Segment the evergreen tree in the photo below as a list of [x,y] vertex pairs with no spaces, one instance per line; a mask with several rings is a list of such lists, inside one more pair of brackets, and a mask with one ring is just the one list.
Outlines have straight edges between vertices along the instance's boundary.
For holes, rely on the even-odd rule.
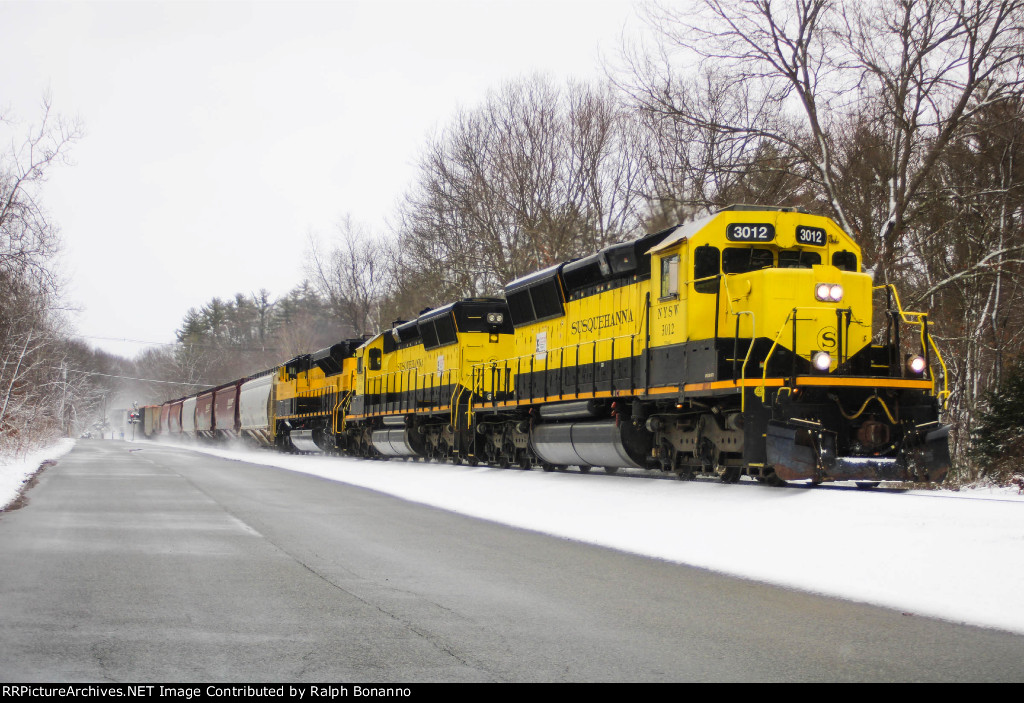
[[980,413],[977,427],[972,433],[974,443],[971,455],[978,461],[984,463],[979,474],[1001,481],[1007,480],[1015,473],[1024,471],[1024,357],[1020,357],[1016,363],[1004,377],[999,389],[987,395],[988,409]]

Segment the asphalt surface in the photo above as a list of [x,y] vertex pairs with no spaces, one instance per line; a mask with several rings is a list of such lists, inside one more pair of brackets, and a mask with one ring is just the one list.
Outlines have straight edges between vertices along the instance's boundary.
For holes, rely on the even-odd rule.
[[[0,515],[0,676],[4,681],[293,681],[297,682],[710,681],[1024,681],[1024,637],[938,621],[774,587],[472,519],[312,476],[143,443],[81,441],[71,453],[41,474],[24,507]],[[765,531],[765,549],[779,549]]]

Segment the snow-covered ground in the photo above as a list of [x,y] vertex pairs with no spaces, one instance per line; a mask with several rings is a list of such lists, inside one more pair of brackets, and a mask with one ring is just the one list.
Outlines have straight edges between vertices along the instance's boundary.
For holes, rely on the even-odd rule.
[[15,458],[0,456],[0,509],[6,508],[12,501],[16,499],[22,487],[36,472],[44,461],[55,461],[70,451],[76,442],[72,439],[62,439],[52,446],[32,452]]
[[315,456],[295,456],[245,450],[201,448],[204,453],[297,471],[376,490],[413,501],[496,522],[807,591],[885,606],[904,611],[1024,634],[1024,497],[1009,489],[960,491],[864,491],[842,486],[771,488],[747,481],[732,486],[710,481],[681,482],[631,476],[527,471],[392,461],[368,461]]

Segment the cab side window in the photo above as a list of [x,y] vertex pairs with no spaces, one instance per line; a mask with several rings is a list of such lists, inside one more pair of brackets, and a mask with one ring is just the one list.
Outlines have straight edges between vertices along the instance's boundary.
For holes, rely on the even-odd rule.
[[774,263],[772,251],[768,249],[745,247],[731,247],[724,250],[722,260],[722,269],[724,273],[744,273],[772,267]]
[[694,289],[701,293],[716,293],[719,285],[719,278],[710,278],[720,276],[720,252],[718,248],[707,245],[696,248],[694,255]]
[[664,299],[678,295],[679,254],[674,254],[661,259],[661,286],[660,297]]
[[857,256],[853,252],[845,251],[842,251],[833,253],[832,261],[832,265],[841,270],[852,272],[858,272],[857,261]]

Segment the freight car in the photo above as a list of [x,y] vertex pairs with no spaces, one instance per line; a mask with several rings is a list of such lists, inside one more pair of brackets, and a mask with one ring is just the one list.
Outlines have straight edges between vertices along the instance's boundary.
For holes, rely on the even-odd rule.
[[[903,311],[893,286],[873,286],[855,242],[830,219],[793,209],[734,206],[699,219],[533,273],[506,285],[503,299],[467,299],[430,311],[365,340],[351,340],[226,387],[255,393],[266,414],[249,435],[282,449],[373,456],[442,459],[547,470],[634,467],[672,472],[685,479],[710,475],[732,483],[745,474],[766,482],[854,480],[942,481],[949,468],[948,427],[939,420],[948,393],[944,366],[925,314]],[[182,434],[210,433],[202,409],[209,391],[165,404],[161,419],[179,422]]]

